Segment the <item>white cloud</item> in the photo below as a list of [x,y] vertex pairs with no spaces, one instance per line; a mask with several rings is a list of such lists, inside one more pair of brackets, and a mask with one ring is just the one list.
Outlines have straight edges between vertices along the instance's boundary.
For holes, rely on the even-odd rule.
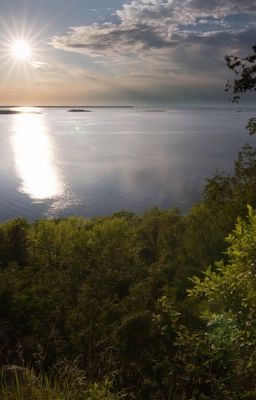
[[[134,0],[125,3],[121,9],[115,12],[119,19],[119,23],[99,23],[83,26],[71,27],[68,33],[62,36],[56,36],[52,39],[52,43],[55,48],[85,54],[93,57],[95,62],[108,69],[116,80],[112,80],[113,87],[122,84],[126,77],[127,86],[125,90],[137,95],[142,91],[147,96],[150,91],[156,93],[164,93],[169,91],[178,84],[186,90],[191,83],[191,87],[199,86],[201,81],[204,88],[207,82],[213,88],[217,87],[222,88],[227,77],[224,62],[224,55],[230,53],[247,54],[250,47],[255,44],[256,26],[251,22],[256,14],[256,0]],[[237,24],[241,13],[246,23],[242,26]]]
[[66,35],[60,36],[55,36],[52,41],[54,47],[70,51],[82,53],[95,57],[113,56],[118,55],[140,54],[152,49],[160,49],[177,47],[179,43],[175,34],[179,34],[180,38],[189,33],[184,28],[184,26],[194,25],[195,31],[192,36],[200,35],[200,26],[210,24],[218,26],[222,29],[232,30],[232,27],[226,22],[224,18],[231,15],[242,13],[254,13],[256,10],[256,1],[248,0],[155,0],[135,0],[124,4],[122,9],[117,11],[116,14],[119,18],[120,22],[116,24],[110,23],[96,23],[91,25],[72,27]]

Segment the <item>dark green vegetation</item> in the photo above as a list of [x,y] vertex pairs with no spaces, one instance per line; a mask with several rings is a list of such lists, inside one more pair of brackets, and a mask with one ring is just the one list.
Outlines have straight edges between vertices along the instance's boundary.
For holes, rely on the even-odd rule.
[[[127,399],[226,399],[256,398],[255,374],[256,340],[256,294],[255,265],[256,243],[256,217],[251,208],[248,217],[247,202],[256,208],[255,180],[256,176],[256,151],[246,144],[236,162],[234,176],[217,176],[207,182],[202,203],[193,207],[189,215],[181,216],[177,210],[150,209],[142,217],[126,212],[117,213],[110,217],[87,220],[79,217],[48,221],[43,220],[30,224],[20,218],[0,225],[1,278],[0,283],[0,315],[1,321],[0,340],[1,364],[23,365],[34,370],[35,375],[48,374],[48,389],[51,384],[51,376],[55,376],[59,385],[66,381],[68,385],[80,384],[78,392],[89,400],[88,385],[97,384],[98,394],[92,399],[115,398],[109,391],[109,384],[116,397],[125,393]],[[244,219],[237,222],[237,215]]]
[[119,212],[110,217],[93,219],[73,218],[47,221],[42,220],[29,225],[23,218],[0,224],[0,360],[2,367],[9,364],[27,367],[21,377],[8,378],[6,367],[2,368],[0,398],[6,400],[119,400],[256,399],[256,212],[256,149],[246,144],[238,155],[233,176],[218,175],[207,181],[201,203],[194,206],[188,215],[182,217],[177,210],[161,210],[154,208],[140,216],[127,212]]

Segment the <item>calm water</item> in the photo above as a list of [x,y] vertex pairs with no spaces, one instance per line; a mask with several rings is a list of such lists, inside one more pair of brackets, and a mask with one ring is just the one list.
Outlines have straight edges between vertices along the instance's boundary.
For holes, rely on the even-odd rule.
[[205,178],[212,176],[216,170],[232,172],[234,159],[239,149],[249,138],[244,127],[248,119],[253,115],[251,110],[237,111],[238,107],[230,109],[167,109],[163,112],[147,111],[141,108],[127,109],[94,109],[89,113],[70,113],[65,109],[38,109],[42,114],[27,113],[14,115],[0,115],[0,221],[19,216],[32,220],[42,217],[54,217],[70,215],[82,215],[87,216],[106,215],[121,209],[142,213],[146,208],[156,205],[162,207],[178,207],[185,211],[195,202],[199,200]]

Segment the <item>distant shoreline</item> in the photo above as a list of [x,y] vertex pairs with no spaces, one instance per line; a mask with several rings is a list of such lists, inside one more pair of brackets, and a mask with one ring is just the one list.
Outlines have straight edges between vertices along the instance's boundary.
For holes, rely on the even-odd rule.
[[31,106],[21,106],[16,105],[12,106],[0,106],[0,108],[6,109],[23,108],[65,108],[63,109],[68,108],[108,108],[112,109],[112,108],[131,109],[137,107],[135,106],[117,106],[119,105],[113,106],[97,106],[93,105],[77,106],[72,105],[58,106],[59,105],[53,106],[43,106],[39,105]]

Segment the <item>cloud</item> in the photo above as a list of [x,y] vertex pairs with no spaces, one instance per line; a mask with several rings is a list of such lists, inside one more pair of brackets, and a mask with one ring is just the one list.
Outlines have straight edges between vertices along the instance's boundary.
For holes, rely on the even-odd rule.
[[[60,36],[55,36],[52,41],[53,46],[57,48],[86,54],[93,57],[99,57],[120,55],[139,54],[154,49],[173,48],[178,47],[180,43],[177,39],[185,36],[189,36],[189,31],[186,30],[186,26],[194,26],[195,32],[191,32],[191,38],[198,38],[202,37],[200,30],[204,27],[211,24],[215,25],[215,29],[225,30],[227,33],[232,32],[232,26],[225,21],[226,16],[235,15],[241,13],[249,15],[256,12],[256,1],[247,0],[148,0],[135,0],[124,4],[122,9],[117,11],[116,14],[121,22],[117,23],[96,23],[91,25],[72,27],[66,35]],[[209,36],[217,35],[219,31],[209,31]],[[207,36],[205,32],[203,36]]]
[[48,69],[50,66],[50,64],[46,62],[35,60],[33,61],[32,61],[31,65],[36,69]]
[[197,14],[199,13],[207,15],[208,14],[214,15],[217,18],[224,17],[231,14],[249,13],[256,12],[256,4],[255,0],[192,0],[188,2],[188,8],[193,11]]
[[150,26],[146,24],[139,24],[131,26],[125,25],[120,26],[105,24],[104,25],[94,24],[93,26],[77,27],[72,28],[67,36],[57,36],[53,38],[52,44],[56,48],[83,53],[95,57],[110,56],[118,54],[125,54],[134,53],[138,54],[141,50],[145,51],[154,48],[160,49],[174,46],[175,42],[169,40],[161,35]]
[[209,96],[219,90],[222,92],[227,76],[224,59],[224,54],[248,54],[248,49],[255,44],[256,30],[255,20],[256,12],[256,0],[133,0],[126,1],[121,9],[116,11],[114,16],[119,19],[114,23],[96,23],[89,25],[71,27],[66,34],[53,37],[52,44],[55,48],[87,55],[91,57],[101,68],[105,67],[112,84],[112,93],[125,93],[129,97],[133,97],[139,100],[148,99],[152,100],[156,96],[161,99],[174,98],[181,92],[184,96],[191,97],[193,92],[201,95],[208,85]]

